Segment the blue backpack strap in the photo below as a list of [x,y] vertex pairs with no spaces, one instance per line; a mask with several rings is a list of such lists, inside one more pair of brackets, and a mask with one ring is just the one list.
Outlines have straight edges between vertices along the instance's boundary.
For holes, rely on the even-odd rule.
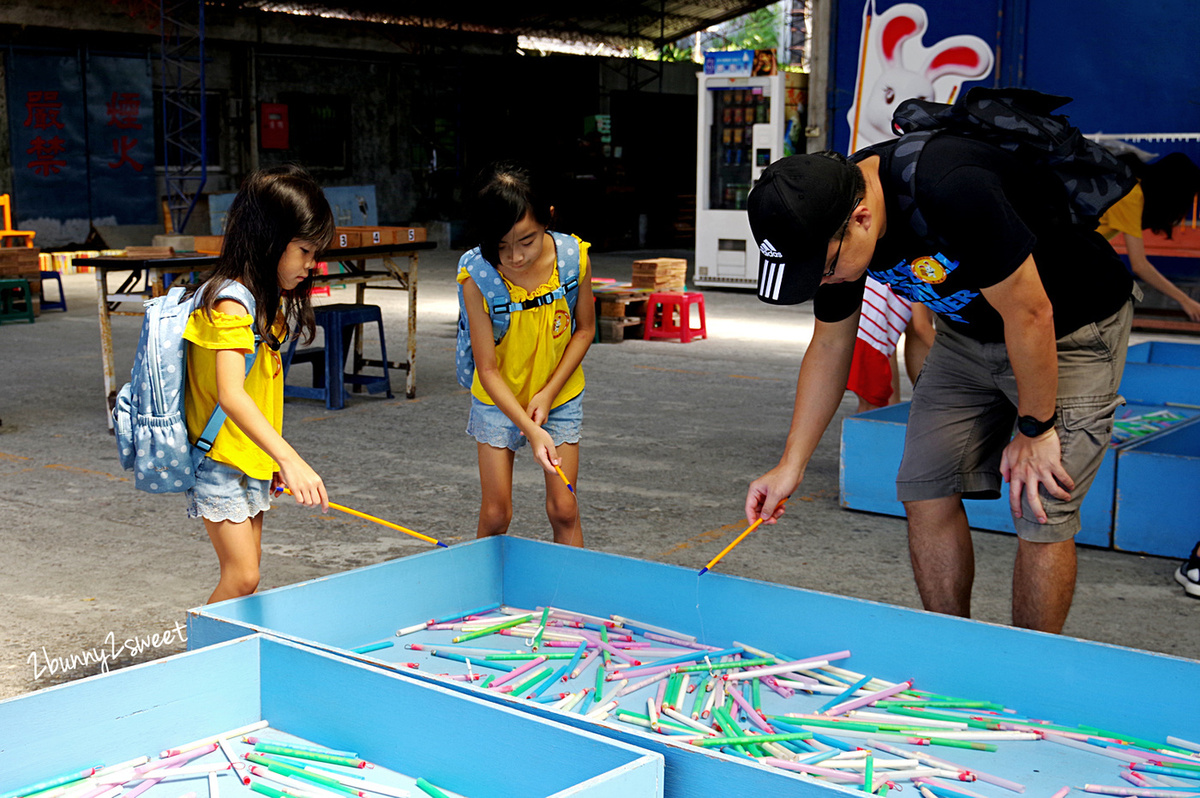
[[[256,359],[258,347],[262,340],[257,328],[256,306],[254,298],[248,289],[234,281],[230,281],[219,289],[216,299],[232,299],[241,303],[246,307],[252,319],[252,331],[254,335],[254,346],[251,352],[245,356],[245,375],[248,376]],[[194,447],[202,455],[206,455],[211,449],[226,419],[227,415],[218,402]]]
[[582,255],[581,242],[573,236],[565,234],[553,233],[558,251],[558,263],[560,286],[564,288],[571,316],[572,331],[576,330],[575,314],[581,277]]
[[509,325],[508,314],[512,312],[511,296],[503,279],[494,268],[482,255],[478,248],[468,252],[460,261],[460,267],[465,268],[484,298],[493,326],[493,340],[498,343],[506,332]]

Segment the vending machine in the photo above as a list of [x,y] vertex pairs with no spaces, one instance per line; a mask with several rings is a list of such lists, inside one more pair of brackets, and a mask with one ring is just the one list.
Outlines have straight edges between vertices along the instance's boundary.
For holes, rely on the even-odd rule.
[[699,75],[696,216],[696,257],[693,283],[698,286],[757,287],[758,252],[745,211],[747,194],[768,164],[802,147],[805,74],[776,72],[773,51],[729,51],[706,54],[704,73]]

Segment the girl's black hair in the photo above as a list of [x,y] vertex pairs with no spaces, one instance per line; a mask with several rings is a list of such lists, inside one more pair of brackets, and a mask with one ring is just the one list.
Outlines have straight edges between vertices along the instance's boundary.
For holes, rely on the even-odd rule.
[[301,166],[290,164],[257,170],[247,177],[231,205],[226,220],[222,251],[216,267],[203,286],[202,305],[210,316],[216,300],[216,288],[229,280],[240,280],[254,297],[256,305],[256,327],[263,339],[277,350],[281,344],[272,331],[282,303],[285,329],[290,332],[300,326],[308,343],[315,334],[315,322],[310,300],[312,285],[311,275],[292,290],[282,295],[278,279],[279,262],[290,242],[296,239],[310,242],[317,252],[327,249],[335,234],[335,223],[330,207],[320,187]]
[[490,165],[480,173],[470,213],[469,231],[471,239],[477,244],[485,260],[494,266],[499,264],[499,244],[501,239],[530,211],[536,221],[549,229],[554,224],[550,205],[540,191],[540,182],[526,166],[512,161],[501,161]]
[[1133,168],[1135,176],[1140,180],[1145,200],[1142,217],[1142,227],[1171,238],[1171,229],[1179,224],[1192,209],[1194,198],[1200,190],[1200,167],[1182,152],[1173,152],[1152,163],[1144,164],[1136,160],[1128,161]]

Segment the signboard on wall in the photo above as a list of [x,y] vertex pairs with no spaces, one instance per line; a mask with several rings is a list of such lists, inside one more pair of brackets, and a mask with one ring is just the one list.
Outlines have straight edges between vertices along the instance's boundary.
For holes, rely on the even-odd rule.
[[[84,242],[93,225],[152,224],[157,221],[152,93],[149,64],[145,58],[89,57],[82,62],[78,54],[30,53],[13,51],[8,70],[9,124],[13,166],[13,222],[19,228],[38,232],[36,243],[42,247]],[[86,82],[81,65],[86,63]]]
[[153,103],[150,62],[146,59],[89,56],[87,60],[87,100],[91,217],[94,223],[104,225],[153,224],[157,221]]
[[85,105],[79,59],[73,54],[30,54],[18,50],[12,52],[7,71],[10,138],[13,170],[13,223],[16,228],[38,232],[35,244],[43,246],[57,242],[84,241],[90,229],[88,201]]

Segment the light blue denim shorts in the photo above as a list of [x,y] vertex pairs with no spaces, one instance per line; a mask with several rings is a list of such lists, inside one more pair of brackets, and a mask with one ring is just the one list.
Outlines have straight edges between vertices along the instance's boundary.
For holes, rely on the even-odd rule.
[[[498,407],[484,403],[472,396],[472,403],[466,432],[479,442],[497,448],[507,448],[516,451],[526,444],[526,439],[519,429]],[[550,411],[547,421],[542,426],[550,435],[555,445],[579,443],[583,416],[582,401],[585,391],[574,398]]]
[[187,513],[189,518],[202,518],[214,522],[227,520],[240,523],[270,508],[270,480],[252,478],[238,469],[206,456],[197,467],[195,473],[196,485],[185,492],[189,502]]

